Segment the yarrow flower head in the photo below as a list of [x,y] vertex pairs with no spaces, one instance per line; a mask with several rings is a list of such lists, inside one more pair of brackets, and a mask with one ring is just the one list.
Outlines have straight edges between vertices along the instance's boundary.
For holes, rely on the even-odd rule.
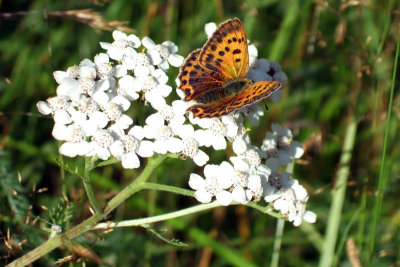
[[[238,111],[220,117],[204,118],[194,117],[193,113],[186,111],[194,103],[182,100],[185,95],[180,88],[176,90],[179,100],[170,101],[172,89],[166,71],[172,67],[180,67],[185,59],[177,53],[179,48],[170,40],[157,45],[147,36],[141,40],[134,34],[128,35],[119,31],[114,31],[112,43],[101,42],[100,46],[106,51],[95,56],[93,60],[86,59],[64,71],[54,71],[54,77],[58,85],[55,96],[36,103],[40,113],[52,116],[54,120],[53,137],[63,142],[59,149],[60,154],[70,157],[83,156],[105,161],[111,158],[121,162],[123,168],[130,169],[139,168],[143,158],[151,157],[155,154],[177,153],[178,158],[192,160],[198,166],[203,167],[203,177],[195,173],[190,173],[189,186],[195,191],[194,196],[199,202],[208,203],[215,199],[222,205],[227,206],[233,202],[243,204],[264,200],[297,226],[303,221],[313,222],[317,219],[314,213],[306,210],[308,195],[304,187],[288,173],[281,172],[281,166],[292,162],[303,154],[301,143],[293,140],[292,132],[288,129],[283,129],[277,124],[272,124],[272,131],[267,133],[260,147],[252,142],[247,125],[259,125],[266,112],[256,104],[247,106]],[[250,67],[247,77],[254,82],[275,80],[284,84],[288,79],[278,63],[258,58],[257,48],[249,43],[248,48]],[[229,149],[229,161],[224,161],[219,164],[206,164],[210,159],[209,151]],[[217,28],[214,22],[205,25],[206,35],[211,36]],[[282,94],[279,89],[270,97],[274,101],[280,101]],[[136,109],[139,104],[147,107],[145,113]],[[146,118],[138,118],[142,114],[146,114]]]

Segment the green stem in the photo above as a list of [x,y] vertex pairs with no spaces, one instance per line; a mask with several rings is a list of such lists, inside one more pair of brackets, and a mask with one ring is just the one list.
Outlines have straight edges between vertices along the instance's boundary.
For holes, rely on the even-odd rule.
[[93,163],[92,158],[86,157],[85,158],[85,169],[84,174],[85,175],[81,176],[84,186],[86,193],[90,203],[93,208],[96,215],[101,214],[101,211],[100,206],[97,201],[94,194],[91,182],[90,176],[90,172],[93,168]]
[[395,83],[396,81],[396,75],[398,63],[399,54],[400,46],[400,29],[398,33],[398,38],[395,59],[391,86],[387,116],[385,130],[383,147],[380,165],[379,178],[378,193],[374,208],[374,214],[372,223],[368,253],[369,253],[368,264],[370,266],[372,266],[372,262],[374,251],[376,236],[376,231],[379,219],[382,206],[385,188],[387,181],[387,177],[384,177],[383,172],[384,174],[385,161],[390,125],[392,107]]
[[278,219],[277,221],[277,225],[275,235],[273,248],[273,252],[271,262],[271,267],[276,267],[278,266],[280,250],[281,248],[282,239],[284,228],[285,221],[282,219]]
[[328,218],[329,218],[326,231],[323,249],[323,252],[320,259],[319,264],[320,267],[331,266],[333,261],[334,254],[338,233],[343,205],[344,201],[347,184],[347,181],[350,169],[350,163],[352,155],[357,127],[356,121],[351,121],[347,127],[344,141],[343,148],[340,160],[340,167],[337,174],[337,182],[335,186],[335,192],[333,197],[331,206]]
[[62,234],[50,239],[38,247],[7,265],[8,266],[25,266],[29,264],[52,251],[53,250],[72,239],[92,229],[94,225],[103,219],[112,211],[133,194],[143,188],[143,184],[150,176],[153,171],[162,163],[166,156],[161,156],[157,158],[151,159],[150,158],[148,163],[142,172],[141,175],[125,188],[112,199],[108,203],[102,213],[95,214],[83,222]]
[[148,224],[156,222],[163,221],[184,216],[215,208],[221,206],[218,201],[211,202],[213,203],[202,204],[173,212],[165,214],[144,218],[128,220],[116,223],[99,223],[91,229],[101,229],[125,227],[130,227],[139,226],[144,224]]
[[160,156],[156,158],[149,158],[149,160],[145,168],[142,172],[141,175],[130,184],[126,187],[112,199],[108,202],[105,208],[103,213],[107,214],[113,210],[129,197],[133,194],[142,189],[144,184],[154,170],[155,169],[166,159],[166,156]]
[[161,191],[169,192],[186,196],[193,197],[194,197],[194,191],[186,189],[176,187],[162,184],[152,183],[144,183],[143,185],[143,189],[149,189]]

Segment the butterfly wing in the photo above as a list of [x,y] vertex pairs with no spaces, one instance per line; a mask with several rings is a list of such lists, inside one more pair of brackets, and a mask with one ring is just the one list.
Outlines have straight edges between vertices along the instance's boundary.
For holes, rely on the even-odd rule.
[[238,94],[228,97],[216,103],[209,104],[203,105],[195,105],[187,109],[195,114],[193,116],[202,118],[207,117],[217,117],[225,115],[249,105],[253,104],[266,98],[281,87],[281,83],[274,81],[260,81],[251,85]]
[[199,57],[199,61],[202,66],[211,71],[219,73],[227,81],[237,78],[244,78],[249,70],[249,60],[247,38],[245,30],[243,25],[239,19],[235,18],[235,19],[228,20],[220,25],[202,49]]
[[220,87],[224,84],[224,80],[219,73],[210,71],[206,69],[200,65],[198,60],[200,53],[200,49],[194,51],[189,55],[180,69],[180,73],[178,77],[180,81],[180,85],[179,87],[185,94],[185,101],[196,100],[196,98],[206,92],[215,88]]

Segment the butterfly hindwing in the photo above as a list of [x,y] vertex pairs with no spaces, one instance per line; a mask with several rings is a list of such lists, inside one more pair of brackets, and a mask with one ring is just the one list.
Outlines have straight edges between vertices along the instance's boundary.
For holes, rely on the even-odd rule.
[[246,33],[243,25],[239,19],[235,18],[222,23],[203,47],[200,54],[199,59],[200,64],[208,70],[220,73],[225,79],[227,81],[237,78],[244,78],[248,72],[249,66],[248,46]]
[[217,103],[202,105],[195,105],[189,108],[188,110],[193,112],[195,117],[217,117],[225,115],[249,105],[254,104],[271,95],[275,91],[281,87],[281,83],[277,81],[260,81],[251,85],[238,94],[228,97],[222,100]]

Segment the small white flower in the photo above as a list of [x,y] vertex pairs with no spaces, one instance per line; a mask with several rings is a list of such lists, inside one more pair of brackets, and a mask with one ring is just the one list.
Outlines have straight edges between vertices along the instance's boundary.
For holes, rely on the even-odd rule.
[[274,208],[280,211],[282,215],[286,215],[289,221],[293,222],[294,226],[299,226],[303,219],[311,223],[316,222],[316,217],[315,213],[306,210],[306,202],[308,199],[308,195],[304,187],[295,182],[290,188],[285,188],[282,192],[280,198],[274,201]]
[[294,159],[300,158],[304,152],[304,151],[300,142],[294,141],[292,140],[293,136],[291,130],[282,128],[277,124],[272,124],[271,129],[272,127],[273,132],[267,132],[262,144],[261,149],[262,149],[263,157],[267,158],[274,157],[279,158],[281,165],[286,165]]
[[130,102],[139,98],[139,95],[136,90],[134,85],[135,79],[130,75],[124,75],[118,82],[118,86],[117,93],[122,96],[123,96],[129,100]]
[[134,78],[133,88],[137,92],[142,92],[146,101],[150,102],[151,105],[156,108],[158,106],[165,104],[165,99],[169,95],[172,90],[172,88],[166,84],[168,80],[168,76],[160,69],[156,69],[149,74],[151,75],[139,76]]
[[154,68],[151,63],[148,55],[147,54],[134,52],[130,56],[126,56],[122,59],[122,63],[125,68],[129,70],[134,70],[135,77],[136,76],[144,76],[149,75],[150,71],[152,71]]
[[144,135],[149,139],[155,139],[154,144],[154,151],[160,154],[164,154],[168,152],[174,153],[178,153],[182,150],[183,146],[182,140],[175,137],[171,127],[164,124],[164,119],[160,115],[156,113],[149,116],[146,120],[146,124],[143,129],[144,129]]
[[181,56],[176,54],[178,50],[178,48],[173,42],[169,41],[164,42],[161,44],[156,45],[150,38],[146,36],[142,40],[142,45],[148,49],[148,53],[153,65],[157,65],[161,69],[165,71],[169,68],[169,64],[175,67],[180,67],[185,59]]
[[225,137],[229,138],[234,139],[238,132],[238,125],[230,114],[226,116],[222,116],[220,119],[214,118],[209,119],[209,118],[202,119],[196,118],[191,121],[197,123],[201,127],[207,130],[200,130],[196,132],[196,139],[199,140],[201,146],[212,147],[216,150],[226,149],[226,142]]
[[236,170],[240,170],[239,171],[252,173],[256,170],[255,169],[259,167],[261,163],[261,158],[259,154],[260,153],[256,147],[252,146],[253,147],[248,148],[245,152],[237,156],[230,157],[230,160],[233,164]]
[[197,139],[196,141],[196,135],[193,126],[189,125],[179,125],[179,127],[175,126],[174,130],[178,136],[182,138],[182,150],[181,152],[185,157],[192,158],[195,163],[199,166],[203,166],[209,160],[209,156],[203,151],[199,149],[199,143]]
[[90,144],[85,140],[86,135],[83,129],[79,126],[75,125],[71,125],[67,126],[63,125],[55,124],[53,131],[53,135],[56,139],[63,140],[67,141],[60,146],[59,151],[61,154],[70,157],[74,157],[78,155],[85,155],[90,152],[91,148]]
[[107,50],[107,53],[111,59],[118,60],[118,61],[122,59],[124,55],[132,53],[133,48],[137,48],[141,45],[140,40],[137,36],[133,34],[129,35],[129,36],[122,32],[117,30],[116,29],[113,33],[114,42],[112,44],[104,42],[100,42],[100,44],[102,48]]
[[106,78],[114,75],[114,70],[109,60],[109,56],[108,55],[104,53],[99,53],[101,54],[97,54],[94,59],[94,63],[96,64],[97,73],[97,77],[100,79],[104,79]]
[[195,194],[195,198],[200,202],[205,203],[209,203],[215,195],[217,200],[220,204],[225,206],[229,205],[232,201],[232,193],[226,190],[232,186],[232,180],[231,173],[229,172],[231,165],[227,162],[223,162],[219,165],[206,165],[204,169],[205,180],[200,176],[196,174],[190,174],[189,185],[192,189],[196,190]]
[[60,96],[65,96],[67,97],[73,101],[79,101],[80,97],[80,96],[82,92],[79,87],[79,83],[78,80],[72,78],[66,77],[62,80],[62,81],[57,88],[57,95]]
[[88,156],[92,156],[96,155],[97,156],[101,159],[103,160],[107,160],[110,156],[110,152],[109,148],[110,148],[114,141],[114,140],[111,134],[106,130],[98,130],[93,136],[90,143],[92,150],[88,155]]
[[247,187],[246,194],[248,200],[253,200],[257,202],[260,200],[263,195],[263,189],[260,176],[256,175],[252,175],[248,177],[248,183]]
[[153,150],[153,143],[149,141],[142,140],[143,136],[141,136],[136,130],[131,130],[127,135],[121,136],[119,140],[115,141],[110,147],[110,150],[114,157],[121,161],[124,168],[129,169],[138,168],[140,165],[140,161],[138,155],[142,157],[150,157],[154,154]]

